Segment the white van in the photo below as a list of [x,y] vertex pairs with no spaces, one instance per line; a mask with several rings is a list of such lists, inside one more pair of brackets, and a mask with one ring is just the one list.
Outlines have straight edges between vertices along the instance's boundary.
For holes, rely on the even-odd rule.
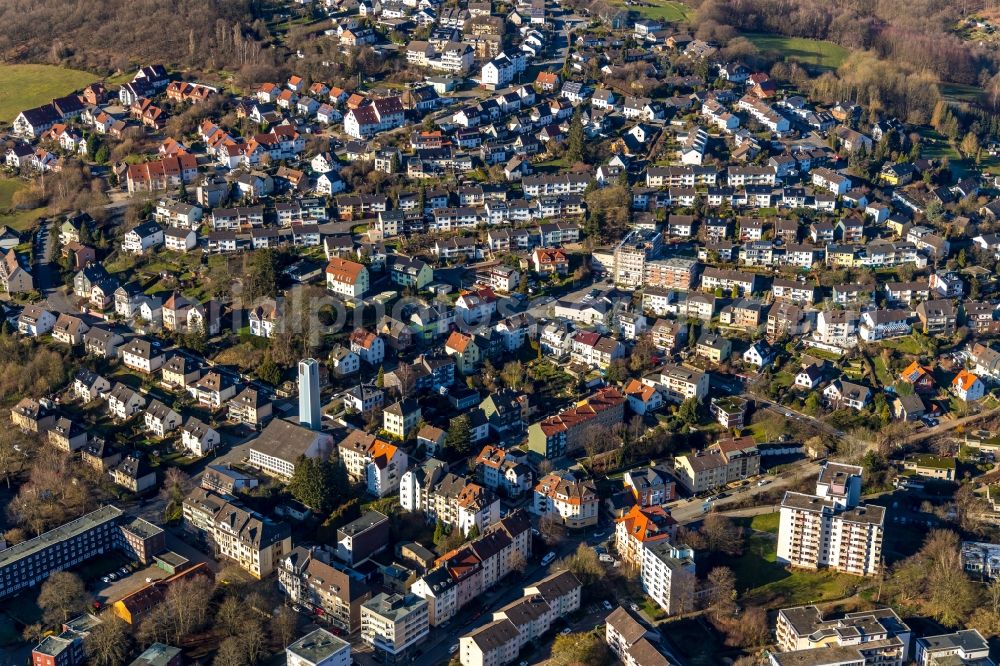
[[550,552],[544,556],[541,561],[541,566],[547,566],[555,559],[556,555],[554,552]]

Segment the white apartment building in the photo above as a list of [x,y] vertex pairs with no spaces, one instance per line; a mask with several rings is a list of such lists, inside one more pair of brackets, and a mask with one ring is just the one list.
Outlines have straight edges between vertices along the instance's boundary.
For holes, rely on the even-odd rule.
[[352,662],[350,644],[323,628],[318,628],[286,647],[286,660],[287,666],[351,666]]
[[356,483],[364,483],[368,492],[377,497],[384,497],[399,490],[401,477],[408,467],[408,457],[405,451],[398,447],[359,430],[354,430],[338,446],[339,456],[345,466],[349,479]]
[[816,340],[825,344],[841,347],[852,347],[857,345],[858,324],[860,320],[858,312],[849,310],[828,310],[820,312],[817,318],[817,326],[814,335]]
[[820,471],[814,495],[786,491],[781,507],[777,551],[777,561],[800,567],[814,569],[825,568],[856,575],[870,575],[878,572],[882,562],[882,544],[884,525],[884,508],[860,503],[862,467],[828,461]]
[[492,622],[460,638],[460,661],[463,666],[503,666],[515,661],[521,649],[543,636],[558,619],[564,617],[580,608],[581,584],[571,572],[565,571],[550,575],[532,586],[524,588],[524,596],[493,613]]
[[382,593],[361,605],[361,637],[365,642],[373,647],[377,655],[384,656],[386,662],[404,661],[412,648],[426,639],[429,632],[428,605],[426,601],[414,595],[386,594]]
[[468,534],[475,526],[482,534],[492,524],[499,520],[500,505],[498,497],[489,489],[458,475],[449,472],[447,464],[439,460],[432,458],[422,464],[416,466],[403,474],[399,488],[401,505],[405,510],[422,513],[429,522],[440,521],[446,525],[462,530],[462,534]]
[[680,365],[668,364],[655,373],[648,374],[642,378],[642,383],[648,386],[659,389],[664,395],[665,399],[675,403],[680,403],[689,398],[696,398],[700,403],[707,397],[709,389],[709,375],[699,370]]
[[885,608],[849,613],[837,619],[825,619],[818,607],[812,605],[780,610],[776,620],[775,632],[778,652],[788,656],[778,658],[778,662],[811,663],[825,663],[834,647],[840,654],[849,654],[851,659],[861,659],[863,664],[877,664],[881,666],[903,666],[909,662],[909,647],[912,636],[911,630],[891,608]]
[[694,551],[686,546],[673,545],[666,539],[643,544],[640,575],[643,589],[668,615],[682,612],[691,608],[694,601],[695,574]]

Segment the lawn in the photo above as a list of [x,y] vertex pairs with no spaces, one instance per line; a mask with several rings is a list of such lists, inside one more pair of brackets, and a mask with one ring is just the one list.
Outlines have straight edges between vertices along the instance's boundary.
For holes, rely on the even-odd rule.
[[[8,226],[21,233],[31,227],[40,216],[44,214],[44,209],[18,210],[13,210],[13,195],[27,185],[18,179],[0,178],[0,226]],[[0,83],[0,98],[2,98],[2,83]],[[0,66],[0,73],[4,70]]]
[[[776,562],[776,541],[773,535],[756,533],[751,536],[745,553],[738,558],[729,558],[724,564],[732,568],[737,578],[737,589],[745,593],[751,603],[769,606],[793,606],[839,599],[853,594],[858,578],[826,571],[813,572],[789,569]],[[770,515],[757,517],[765,527],[773,519]]]
[[884,387],[889,386],[893,384],[893,378],[881,356],[876,356],[871,359],[872,361],[876,377],[881,385]]
[[778,533],[780,518],[780,512],[774,512],[772,513],[759,515],[752,518],[750,522],[751,529],[762,532],[766,532],[774,534]]
[[643,5],[635,4],[625,7],[625,0],[613,0],[613,4],[627,9],[638,14],[643,18],[652,19],[668,22],[680,22],[688,20],[693,12],[691,8],[676,0],[650,0]]
[[923,349],[917,340],[911,336],[897,338],[881,341],[882,346],[899,352],[904,354],[913,355],[920,355],[923,351]]
[[763,52],[779,55],[789,60],[795,60],[805,64],[827,69],[835,69],[839,67],[849,54],[849,50],[829,41],[761,33],[744,33],[744,36],[748,39]]
[[54,98],[63,96],[80,89],[98,80],[98,76],[87,72],[40,64],[0,65],[0,122],[11,122],[20,111],[48,103]]
[[651,6],[644,6],[639,8],[638,11],[642,16],[646,18],[670,22],[681,22],[687,20],[691,12],[689,8],[681,3],[675,1],[667,0],[660,2],[653,2]]

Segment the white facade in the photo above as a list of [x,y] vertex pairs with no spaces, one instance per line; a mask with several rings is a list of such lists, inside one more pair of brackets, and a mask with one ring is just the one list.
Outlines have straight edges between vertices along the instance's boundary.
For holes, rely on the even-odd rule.
[[884,524],[884,508],[877,506],[860,504],[860,493],[862,468],[828,461],[822,468],[817,483],[815,495],[791,492],[786,493],[781,506],[777,551],[777,561],[811,569],[827,568],[855,575],[871,575],[877,573],[882,563],[882,543]]

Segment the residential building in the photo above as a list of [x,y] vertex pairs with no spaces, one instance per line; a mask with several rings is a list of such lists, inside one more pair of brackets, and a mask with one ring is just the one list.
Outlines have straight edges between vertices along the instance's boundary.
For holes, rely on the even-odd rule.
[[721,440],[702,451],[677,457],[675,461],[675,471],[678,481],[694,494],[724,486],[729,483],[757,475],[760,469],[760,453],[751,435],[741,438]]
[[414,595],[387,594],[382,593],[361,605],[361,637],[364,642],[371,646],[384,663],[402,663],[411,659],[413,648],[425,640],[429,633],[428,601]]
[[830,663],[834,655],[846,655],[848,660],[840,663],[876,664],[887,666],[903,666],[909,663],[910,644],[913,636],[911,630],[891,608],[882,608],[869,611],[852,612],[838,618],[825,618],[818,607],[812,605],[779,610],[775,628],[778,657],[777,664],[806,663]]
[[291,537],[288,525],[274,521],[242,507],[233,498],[219,495],[202,488],[195,488],[183,501],[184,526],[211,546],[218,556],[232,560],[254,577],[259,579],[269,576],[276,568],[280,560],[291,551]]
[[355,566],[384,550],[390,538],[389,531],[390,527],[388,517],[377,511],[371,510],[366,512],[357,519],[337,529],[336,556],[350,566]]
[[624,421],[624,406],[627,398],[613,386],[602,389],[573,407],[531,425],[528,430],[528,449],[547,458],[555,458],[578,450],[583,447],[588,432],[599,432],[603,428],[609,428]]
[[113,506],[105,506],[47,532],[0,551],[0,598],[7,597],[44,582],[52,573],[73,567],[94,557],[106,554],[123,547],[120,525],[125,513]]
[[976,666],[993,666],[994,662],[989,658],[990,648],[985,638],[976,629],[968,629],[946,634],[916,638],[915,655],[915,663],[919,666],[943,666],[949,664]]
[[344,465],[350,480],[355,483],[363,483],[369,493],[377,497],[384,497],[399,490],[400,480],[408,466],[408,456],[402,448],[359,430],[353,430],[338,445],[339,456]]
[[642,554],[640,577],[643,589],[663,611],[670,615],[684,612],[693,608],[694,602],[695,576],[694,551],[686,546],[677,546],[664,539],[644,544],[641,550]]
[[605,618],[605,639],[609,648],[625,666],[671,666],[672,662],[658,648],[661,637],[656,631],[648,628],[628,610],[620,606]]
[[598,521],[599,503],[596,487],[590,480],[578,480],[570,471],[563,474],[551,473],[539,480],[534,489],[534,495],[531,511],[540,516],[552,515],[561,520],[569,528],[579,528],[596,525]]
[[350,666],[353,662],[351,656],[351,648],[349,643],[321,627],[307,634],[285,648],[287,666]]
[[820,470],[815,495],[787,491],[781,505],[777,552],[777,561],[800,567],[812,569],[827,568],[843,573],[858,575],[873,575],[882,567],[882,546],[885,512],[883,507],[860,503],[862,467],[827,461]]
[[304,548],[300,546],[293,549],[279,561],[277,574],[279,587],[288,597],[291,602],[300,604],[313,613],[324,617],[339,631],[349,635],[359,631],[361,627],[361,605],[371,598],[371,590],[365,576],[336,560],[332,549],[325,547]]

